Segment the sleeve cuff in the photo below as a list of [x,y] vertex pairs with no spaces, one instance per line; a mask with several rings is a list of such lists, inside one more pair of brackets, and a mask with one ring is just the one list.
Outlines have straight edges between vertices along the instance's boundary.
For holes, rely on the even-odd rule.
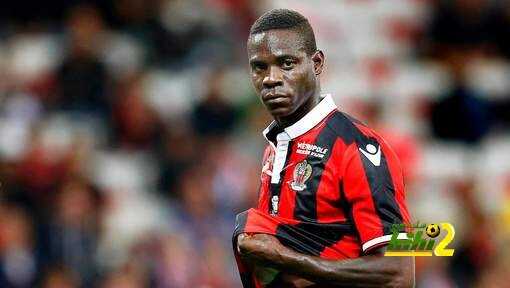
[[[362,246],[362,250],[364,253],[368,251],[373,248],[382,246],[386,244],[391,240],[392,236],[393,235],[385,235],[370,240],[365,242]],[[408,239],[406,233],[399,233],[397,239]]]

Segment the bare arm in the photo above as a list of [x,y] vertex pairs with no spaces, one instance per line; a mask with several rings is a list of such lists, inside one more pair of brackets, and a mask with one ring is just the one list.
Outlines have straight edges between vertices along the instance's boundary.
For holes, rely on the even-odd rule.
[[327,260],[299,253],[282,245],[274,236],[263,234],[257,234],[250,236],[242,233],[238,238],[238,248],[241,256],[246,260],[256,265],[272,267],[287,274],[296,275],[320,285],[330,285],[326,287],[414,287],[414,259],[410,257],[385,257],[381,255],[371,255],[349,260]]

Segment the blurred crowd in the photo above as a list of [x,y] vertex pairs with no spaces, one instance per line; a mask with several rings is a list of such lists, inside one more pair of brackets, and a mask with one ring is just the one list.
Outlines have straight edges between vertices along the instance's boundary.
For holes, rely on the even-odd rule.
[[416,278],[418,287],[508,287],[506,274],[510,269],[510,159],[510,4],[504,0],[320,0],[316,1],[296,0],[256,1],[252,0],[170,0],[32,1],[20,0],[0,5],[0,287],[72,288],[77,287],[129,288],[134,287],[241,287],[230,246],[235,214],[255,204],[260,177],[260,159],[265,143],[260,133],[271,120],[251,88],[244,49],[250,25],[262,12],[275,7],[293,8],[308,17],[315,30],[319,47],[325,51],[327,68],[322,77],[322,90],[332,94],[338,106],[379,131],[399,155],[404,169],[409,207],[414,220],[422,222],[450,222],[456,227],[454,258],[428,257],[417,259]]

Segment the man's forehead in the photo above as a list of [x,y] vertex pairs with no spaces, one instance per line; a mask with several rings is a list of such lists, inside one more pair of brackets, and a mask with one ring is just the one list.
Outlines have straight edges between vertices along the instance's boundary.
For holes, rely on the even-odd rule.
[[279,54],[298,53],[305,50],[304,41],[300,35],[296,31],[285,29],[279,29],[277,30],[270,30],[254,34],[249,37],[248,42],[248,53],[251,54],[263,52],[267,52],[271,54]]

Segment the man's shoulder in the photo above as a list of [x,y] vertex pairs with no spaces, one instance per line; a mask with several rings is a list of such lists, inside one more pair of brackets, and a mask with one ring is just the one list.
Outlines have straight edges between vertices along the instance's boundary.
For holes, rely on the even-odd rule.
[[344,112],[339,110],[335,110],[330,117],[326,120],[326,127],[330,129],[335,135],[343,140],[346,144],[350,144],[354,142],[358,142],[362,139],[368,137],[374,136],[377,134],[364,123],[352,116]]
[[367,145],[382,146],[388,146],[384,139],[373,129],[366,124],[352,116],[337,109],[326,122],[327,127],[340,139],[344,142],[346,146],[351,146],[351,144],[357,147],[366,147]]

